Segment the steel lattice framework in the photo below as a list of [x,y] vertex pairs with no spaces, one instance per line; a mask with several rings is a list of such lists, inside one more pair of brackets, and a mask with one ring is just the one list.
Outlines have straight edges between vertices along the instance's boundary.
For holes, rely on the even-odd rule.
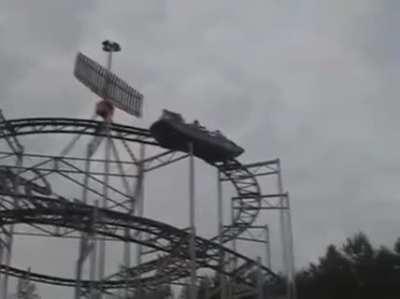
[[[18,224],[39,226],[45,235],[62,237],[59,231],[50,228],[63,228],[65,237],[72,231],[101,236],[109,239],[142,244],[160,253],[159,257],[136,266],[127,268],[108,276],[105,280],[99,281],[81,280],[82,288],[93,287],[104,290],[121,288],[128,286],[133,289],[139,285],[151,288],[163,283],[169,283],[189,275],[186,265],[190,257],[188,251],[190,233],[186,231],[164,223],[123,213],[110,207],[106,209],[83,203],[76,199],[55,196],[45,180],[40,183],[40,175],[30,180],[15,174],[14,168],[9,166],[0,167],[0,177],[3,185],[16,183],[24,188],[25,192],[20,192],[17,187],[0,188],[1,203],[0,208],[0,227]],[[261,209],[265,208],[265,199],[256,178],[255,165],[246,166],[235,160],[212,164],[222,173],[222,179],[232,183],[237,194],[234,198],[235,207],[231,225],[223,227],[222,235],[207,239],[196,236],[195,241],[196,261],[199,268],[209,268],[231,277],[241,284],[252,284],[245,274],[256,266],[256,261],[219,244],[233,240],[248,229],[255,221]],[[25,135],[54,134],[69,134],[108,137],[112,139],[159,146],[148,130],[114,123],[110,125],[109,134],[102,130],[104,123],[94,120],[63,118],[29,118],[10,120],[0,122],[0,138],[12,144],[12,138]],[[164,150],[163,152],[133,164],[141,165],[144,172],[153,170],[186,158],[189,154]],[[54,162],[51,167],[42,164],[24,170],[47,170],[47,176],[56,171],[67,177],[69,172],[80,172],[71,161],[62,156],[55,156],[45,160]],[[73,286],[77,283],[75,279],[58,277],[29,272],[30,280],[57,285]],[[5,265],[0,265],[0,272],[17,277],[24,277],[28,272]],[[236,259],[236,265],[234,269],[220,268],[221,251],[225,257]],[[271,283],[279,279],[269,268],[261,267],[265,275]],[[0,152],[0,158],[19,155],[18,151]],[[146,233],[146,238],[139,238],[137,233],[126,234],[127,229],[137,232]],[[286,194],[273,194],[270,198],[283,198]],[[21,174],[25,168],[20,165],[15,167]],[[5,181],[4,177],[12,178],[11,183]],[[281,203],[276,204],[276,208],[284,208]]]
[[[132,277],[128,282],[133,287],[138,286],[138,278],[135,278],[134,272],[142,274],[153,271],[159,267],[161,263],[172,263],[188,260],[188,241],[190,236],[189,232],[178,229],[170,225],[153,220],[104,209],[98,209],[96,222],[94,226],[95,231],[91,231],[95,213],[95,207],[78,203],[72,203],[68,201],[55,198],[39,197],[35,196],[34,198],[28,198],[22,197],[20,203],[21,209],[7,209],[0,211],[1,226],[20,223],[62,227],[88,233],[94,233],[118,240],[138,243],[165,253],[171,254],[172,258],[164,257],[155,261],[148,262],[137,267],[125,270],[132,273]],[[196,249],[197,263],[202,267],[218,270],[219,262],[218,256],[221,249],[240,260],[242,267],[254,264],[253,260],[220,245],[207,239],[196,237]],[[170,276],[165,280],[167,276],[157,273],[153,276],[141,279],[148,286],[158,286],[161,278],[165,282],[170,282],[186,276],[187,272],[184,267],[179,267],[175,264],[174,270],[169,272]],[[29,275],[31,280],[59,285],[74,286],[75,280],[30,273]],[[115,274],[105,282],[94,282],[94,284],[102,284],[103,289],[124,287],[127,283],[125,279],[117,279],[123,274]],[[126,227],[148,233],[149,238],[145,240],[140,240],[133,235],[129,236],[123,235]],[[235,272],[226,271],[224,274],[232,276],[244,283],[249,283],[245,277],[237,276]],[[9,268],[12,274],[23,277],[26,271]],[[265,274],[273,280],[276,275],[268,269],[264,267]],[[1,271],[7,271],[7,267],[2,266]],[[87,281],[83,284],[87,286],[91,283]]]

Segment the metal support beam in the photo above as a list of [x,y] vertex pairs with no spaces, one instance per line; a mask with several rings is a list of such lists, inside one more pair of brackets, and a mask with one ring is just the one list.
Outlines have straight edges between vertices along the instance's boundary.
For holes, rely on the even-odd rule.
[[[93,244],[91,248],[88,248],[88,238],[87,234],[82,232],[80,237],[79,254],[76,266],[76,280],[77,282],[75,288],[75,299],[80,299],[82,294],[81,284],[82,276],[83,265],[85,260],[89,254],[92,247],[93,249],[97,241],[94,239],[92,244]],[[94,153],[93,149],[90,148],[90,144],[88,144],[86,151],[85,168],[83,185],[82,194],[82,200],[84,204],[87,204],[87,199],[89,187],[89,178],[91,157]],[[96,254],[91,254],[95,256],[91,260],[91,268],[90,275],[93,276],[92,269],[96,266],[92,263],[95,263]]]
[[197,277],[196,270],[197,266],[196,264],[195,239],[196,235],[195,220],[195,176],[194,167],[195,167],[193,143],[189,143],[189,154],[190,152],[189,159],[189,221],[191,230],[190,241],[190,261],[191,259],[190,266],[190,299],[197,299]]
[[[85,262],[89,257],[90,263],[89,277],[92,282],[96,281],[97,255],[96,249],[97,249],[96,235],[95,234],[96,229],[95,227],[98,220],[98,203],[96,200],[96,207],[93,211],[90,227],[90,233],[82,233],[79,248],[79,256],[76,265],[76,274],[75,295],[74,299],[79,299],[83,297],[82,284],[82,275],[83,267]],[[89,287],[89,298],[92,299],[96,298],[97,289],[95,284],[91,283]]]
[[90,235],[91,241],[91,246],[87,249],[93,251],[91,252],[90,261],[90,277],[89,277],[92,282],[89,289],[89,298],[92,299],[96,299],[96,297],[97,293],[101,291],[96,289],[96,285],[93,282],[96,281],[97,259],[97,241],[95,233],[95,227],[98,220],[98,201],[96,201],[96,208],[94,209],[92,223],[92,230]]
[[271,263],[271,251],[270,234],[268,225],[265,225],[265,262],[265,266],[270,269],[271,269],[272,264]]
[[[284,196],[280,197],[280,204],[281,208],[279,217],[280,221],[281,246],[282,248],[282,258],[283,272],[288,281],[288,254],[286,240],[285,214],[283,209],[284,205]],[[278,172],[277,185],[278,191],[281,195],[282,194],[284,193],[283,184],[281,175],[281,171],[280,162],[278,162]]]
[[[293,248],[291,220],[289,202],[287,192],[286,196],[282,196],[281,199],[280,222],[281,236],[283,259],[284,274],[287,280],[287,286],[286,295],[288,299],[296,299],[296,289],[294,277],[295,277],[294,257]],[[277,165],[278,175],[277,186],[279,194],[284,194],[280,160],[279,159]]]
[[[235,212],[234,205],[234,201],[231,200],[231,225],[234,226]],[[237,252],[237,245],[236,238],[235,238],[233,239],[232,240],[232,250],[235,252]],[[236,257],[233,257],[232,264],[232,271],[234,271],[237,267],[237,261]]]
[[222,189],[221,174],[219,170],[217,170],[217,178],[218,208],[218,226],[219,244],[221,245],[221,249],[219,250],[220,268],[220,281],[221,295],[221,299],[226,299],[227,294],[226,291],[227,291],[226,284],[226,278],[224,274],[225,260],[224,252],[222,251],[223,241],[223,231],[224,227],[223,212],[223,198]]
[[[105,153],[104,174],[105,172],[104,179],[103,192],[102,207],[103,209],[107,209],[108,203],[108,195],[109,175],[108,177],[109,169],[109,163],[111,151],[111,141],[109,124],[107,122],[106,127],[107,133],[107,137],[105,147]],[[98,271],[98,278],[100,281],[104,279],[105,275],[106,251],[106,242],[104,237],[99,240],[99,248]],[[104,297],[100,292],[98,299],[102,299]]]
[[[137,197],[136,215],[140,217],[143,217],[144,213],[144,181],[145,169],[144,171],[145,163],[145,146],[143,143],[140,148],[140,161],[138,165],[138,172],[137,176],[138,178],[135,193],[136,199]],[[137,253],[136,251],[137,256],[136,261],[137,265],[140,265],[142,261],[141,259],[142,257],[142,249],[143,251],[142,245],[138,244],[137,247]],[[138,237],[139,239],[142,237],[139,233]]]
[[[18,155],[22,155],[24,150],[23,146],[21,144],[17,138],[12,125],[8,124],[3,114],[1,108],[0,110],[0,122],[3,123],[3,127],[0,127],[0,128],[3,132],[2,133],[6,136],[5,139],[8,145],[13,152]],[[4,131],[8,131],[9,134],[8,134]]]
[[287,235],[289,262],[289,284],[290,282],[289,291],[289,298],[292,299],[296,299],[297,297],[297,291],[295,277],[295,261],[294,254],[293,237],[292,222],[291,217],[290,202],[290,198],[288,194],[287,199],[288,209],[286,210],[287,218]]
[[[16,156],[16,167],[22,167],[23,159],[24,148],[23,147],[15,135],[13,127],[7,123],[5,117],[0,109],[0,122],[3,123],[3,127],[0,128],[5,136],[7,136],[6,130],[10,133],[9,137],[5,137],[6,142],[12,151]],[[6,268],[10,266],[12,256],[13,234],[14,230],[14,226],[10,225],[8,228],[8,234],[4,236],[2,241],[0,245],[0,263],[6,265]],[[8,273],[4,273],[0,278],[1,298],[6,299],[8,291]],[[19,175],[16,175],[14,184],[16,193],[19,193],[20,189]],[[18,199],[14,199],[14,204],[16,208],[18,205]]]
[[257,299],[264,299],[263,288],[263,277],[261,267],[261,257],[257,257]]
[[[3,244],[0,244],[1,250],[0,263],[5,265],[8,268],[11,264],[12,254],[12,250],[14,235],[14,225],[10,225],[6,230],[7,232],[2,241]],[[16,165],[19,168],[21,168],[23,163],[23,148],[15,137],[9,143],[9,145],[14,144],[16,150],[15,152],[17,156]],[[0,283],[1,289],[1,295],[3,299],[7,299],[8,293],[8,280],[9,276],[7,272],[2,275]],[[20,184],[20,176],[18,172],[14,179],[14,186],[16,195],[19,195],[21,191]],[[14,208],[18,208],[19,204],[19,198],[20,197],[16,196],[13,201]],[[0,110],[0,116],[4,119]]]
[[[144,193],[145,161],[145,145],[141,144],[140,148],[138,168],[137,176],[137,180],[135,190],[135,194],[134,196],[136,200],[135,212],[137,216],[142,217],[144,216]],[[136,265],[139,266],[142,262],[142,257],[144,254],[143,247],[139,242],[136,246]],[[139,284],[137,288],[137,292],[141,295],[142,287],[139,279]],[[141,232],[137,232],[137,240],[142,240],[143,236]],[[137,277],[140,278],[140,273]]]
[[[13,241],[13,226],[11,226],[7,232],[7,234],[4,234],[2,238],[2,244],[0,244],[0,263],[6,265],[6,268],[10,266],[11,257],[11,253]],[[1,285],[0,283],[1,291],[1,298],[3,299],[7,299],[8,291],[8,274],[6,271],[1,277]]]

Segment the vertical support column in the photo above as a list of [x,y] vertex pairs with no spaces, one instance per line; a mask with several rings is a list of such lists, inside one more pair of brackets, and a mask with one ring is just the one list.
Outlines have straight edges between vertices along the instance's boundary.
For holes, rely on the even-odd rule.
[[[91,227],[91,231],[90,235],[91,241],[91,246],[86,250],[91,251],[90,264],[90,272],[89,277],[92,282],[97,280],[96,279],[97,261],[96,262],[97,256],[97,247],[95,229],[96,224],[98,220],[98,201],[96,201],[95,207],[93,213]],[[90,296],[89,298],[93,299],[96,298],[96,292],[100,290],[96,290],[96,286],[93,282],[90,286],[90,288],[89,292]]]
[[[2,241],[1,239],[1,245],[0,243],[1,251],[1,258],[0,262],[6,266],[7,268],[10,264],[11,260],[11,254],[13,239],[13,226],[10,226],[9,230],[4,230],[3,234],[4,236]],[[8,291],[8,274],[4,273],[1,278],[1,298],[3,299],[7,299]],[[3,262],[4,259],[4,264]]]
[[261,262],[261,257],[258,256],[257,259],[257,299],[264,299],[263,284],[263,277],[261,269],[262,261]]
[[75,288],[75,299],[78,299],[82,297],[81,283],[83,266],[86,259],[90,256],[90,262],[89,279],[93,282],[89,287],[89,299],[96,298],[98,290],[95,283],[96,279],[96,269],[97,265],[96,256],[96,239],[95,228],[98,218],[98,200],[96,202],[91,219],[90,229],[90,233],[82,233],[80,243],[80,252],[76,267],[76,278],[77,282]]
[[87,199],[89,183],[90,164],[90,157],[91,159],[90,153],[91,151],[89,145],[88,146],[86,152],[85,169],[83,185],[84,185],[82,192],[82,199],[84,204],[87,204]]
[[196,283],[197,279],[196,268],[197,268],[196,261],[196,254],[195,249],[196,251],[195,238],[196,234],[195,221],[195,184],[194,161],[194,152],[193,143],[189,143],[189,187],[189,211],[190,231],[191,231],[189,248],[190,252],[191,267],[190,271],[191,275],[190,290],[190,299],[197,299],[197,288]]
[[[286,201],[285,203],[286,198],[282,195],[280,198],[280,227],[281,240],[282,252],[282,259],[283,273],[286,279],[286,299],[290,299],[290,282],[289,277],[288,260],[288,256],[286,232],[285,217]],[[278,194],[284,194],[283,184],[281,174],[281,168],[280,161],[278,158],[277,165],[277,177],[278,183],[277,181]]]
[[[135,194],[136,205],[133,207],[137,216],[143,217],[144,213],[144,171],[145,161],[144,163],[145,157],[145,144],[141,144],[140,147],[139,159],[138,168],[138,174],[136,187]],[[142,261],[143,248],[141,244],[136,244],[136,265],[141,265]],[[141,296],[142,290],[140,279],[137,288],[137,296]],[[141,240],[143,236],[141,232],[137,232],[137,240]],[[140,274],[138,274],[137,278],[140,278]]]
[[225,258],[224,253],[222,249],[223,243],[223,229],[224,227],[223,214],[222,189],[221,174],[219,170],[217,170],[218,186],[217,184],[218,202],[218,228],[219,244],[221,247],[219,256],[220,260],[220,276],[219,274],[220,281],[221,295],[221,299],[226,299],[226,278],[224,274]]
[[[234,219],[235,215],[234,206],[234,202],[235,201],[231,200],[231,225],[234,226]],[[232,267],[234,271],[237,267],[237,260],[236,256],[233,257],[232,266]],[[232,250],[236,252],[237,250],[236,241],[235,237],[233,240],[232,238]]]
[[[109,175],[109,164],[111,149],[110,125],[110,123],[106,119],[106,127],[107,137],[105,147],[105,152],[104,173],[103,192],[102,208],[107,210],[108,202],[108,197]],[[105,238],[103,235],[99,240],[99,245],[98,276],[98,280],[101,281],[104,279],[105,274],[106,252],[106,245]],[[98,299],[102,299],[104,297],[100,291]]]
[[298,298],[297,297],[297,293],[295,277],[295,260],[294,255],[293,236],[292,223],[291,216],[290,201],[290,197],[288,193],[287,196],[287,237],[289,261],[290,261],[289,266],[289,278],[290,284],[289,289],[290,293],[289,294],[289,298],[294,299]]
[[[285,224],[285,211],[286,207],[285,202],[285,197],[281,195],[280,200],[280,209],[279,213],[280,227],[281,242],[282,250],[282,259],[283,273],[285,276],[287,280],[288,278],[288,263],[287,250]],[[281,168],[280,161],[278,158],[277,165],[277,185],[279,195],[284,193],[283,184],[281,176]]]
[[[142,217],[143,217],[144,213],[144,171],[145,149],[145,144],[141,144],[140,151],[138,175],[138,183],[137,188],[140,188],[137,192],[137,216]],[[137,265],[141,264],[142,252],[142,246],[141,244],[137,244],[137,255],[136,259]],[[141,236],[141,233],[139,233],[138,237],[140,240]]]
[[[124,268],[126,269],[125,274],[125,281],[126,281],[125,285],[125,289],[124,293],[125,298],[128,298],[129,294],[129,282],[128,284],[129,278],[129,272],[126,270],[130,268],[131,263],[131,259],[130,255],[131,253],[130,246],[129,242],[125,242],[124,245],[123,261],[123,265],[122,269]],[[125,230],[125,236],[129,235],[130,233],[129,229],[127,227]]]
[[87,246],[87,240],[83,234],[81,236],[79,247],[79,256],[76,265],[76,278],[75,293],[74,298],[76,299],[80,299],[81,295],[81,286],[82,272],[84,257],[85,250]]
[[281,171],[281,166],[279,158],[277,162],[278,188],[278,193],[283,195],[280,198],[280,203],[281,207],[280,212],[280,217],[281,237],[282,243],[283,259],[284,273],[287,279],[287,289],[286,293],[288,299],[296,299],[294,272],[294,259],[292,239],[292,232],[290,210],[288,195],[284,193]]
[[268,225],[265,225],[265,244],[266,248],[265,253],[265,264],[270,270],[271,268],[271,253],[270,236],[269,229]]
[[[110,114],[106,117],[105,121],[107,140],[106,138],[105,151],[104,176],[103,193],[103,197],[102,208],[106,209],[107,207],[108,196],[109,174],[109,164],[111,148],[110,126],[112,118],[112,111],[109,111]],[[98,277],[99,281],[103,280],[105,275],[106,251],[106,245],[105,238],[104,236],[99,239],[99,258],[98,273]],[[113,51],[107,51],[107,68],[110,72],[112,63],[112,55]],[[108,80],[106,80],[105,88],[107,91]],[[103,297],[102,293],[99,294],[99,299],[102,299]]]
[[[82,231],[79,246],[79,254],[76,266],[76,276],[75,295],[75,299],[79,299],[81,296],[81,284],[83,265],[84,261],[86,258],[87,254],[89,254],[88,249],[88,242],[87,235]],[[83,184],[84,186],[82,192],[82,200],[84,204],[87,204],[87,199],[89,183],[90,161],[92,149],[91,151],[89,143],[86,150],[85,171]]]
[[[2,264],[4,259],[4,264],[7,268],[10,266],[12,257],[13,236],[14,230],[14,225],[10,225],[4,232],[4,240],[0,240],[2,244],[0,244],[2,248],[1,253],[1,259],[0,261]],[[20,194],[20,176],[19,172],[22,166],[23,162],[23,152],[24,152],[23,148],[15,138],[16,146],[12,148],[17,155],[17,159],[16,163],[17,169],[17,174],[15,178],[14,187],[14,191],[16,195]],[[9,277],[7,272],[2,275],[0,287],[1,287],[1,298],[7,299],[8,291],[8,279]],[[18,208],[19,204],[19,197],[17,196],[14,200],[14,208]],[[2,115],[0,110],[1,117],[4,119]],[[10,143],[10,148],[11,146],[12,143]]]
[[[228,298],[234,298],[235,286],[235,279],[231,279],[231,281],[229,285],[229,293]],[[237,268],[237,258],[236,256],[232,256],[230,262],[230,271],[234,272],[233,271]],[[234,224],[234,219],[235,215],[234,208],[234,202],[231,198],[231,207],[230,205],[231,213],[231,226],[235,225]],[[237,250],[236,241],[235,237],[231,242],[232,242],[232,249],[235,253]]]
[[[3,238],[4,232],[3,232],[1,233],[0,234],[0,264],[3,264],[3,259],[6,245],[5,236]],[[3,275],[1,273],[0,275],[0,285],[1,291],[3,288],[2,283],[2,279]],[[0,299],[3,299],[3,297],[1,293],[0,295]]]

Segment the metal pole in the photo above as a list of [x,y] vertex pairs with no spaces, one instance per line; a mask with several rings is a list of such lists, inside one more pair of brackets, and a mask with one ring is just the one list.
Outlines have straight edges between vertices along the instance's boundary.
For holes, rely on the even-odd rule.
[[[93,212],[91,230],[92,230],[90,235],[91,241],[91,247],[89,250],[91,251],[90,268],[90,279],[92,282],[96,280],[97,260],[96,262],[97,256],[97,244],[96,240],[95,227],[98,220],[98,205],[99,207],[98,201],[96,201],[94,210]],[[90,299],[95,299],[96,297],[96,292],[100,292],[100,290],[96,290],[95,285],[91,282],[89,293]]]
[[262,299],[264,298],[263,289],[263,280],[261,268],[261,257],[257,257],[257,297],[258,299]]
[[223,274],[224,268],[225,259],[224,258],[224,253],[222,249],[223,241],[223,216],[222,189],[221,174],[219,170],[217,170],[217,175],[218,183],[217,181],[218,199],[218,229],[219,243],[221,247],[220,250],[220,277],[221,299],[226,299],[226,284],[225,275]]
[[[10,225],[9,228],[8,236],[5,236],[5,242],[4,246],[5,252],[5,262],[6,270],[10,266],[12,257],[13,236],[14,230],[14,225]],[[7,299],[8,291],[8,277],[9,279],[8,270],[3,274],[2,289],[2,298]],[[22,146],[18,146],[16,154],[17,154],[17,159],[16,164],[19,170],[22,168],[23,160],[23,150]],[[15,192],[20,195],[20,177],[18,172],[15,181]],[[19,203],[19,197],[14,199],[14,207],[18,209]]]
[[[107,209],[108,200],[109,170],[109,163],[110,157],[111,143],[109,126],[107,123],[107,138],[105,148],[104,178],[103,191],[103,197],[102,208]],[[99,241],[99,256],[98,277],[99,281],[103,280],[105,275],[106,250],[106,246],[105,237],[103,236]],[[99,295],[99,299],[103,298],[101,292]]]
[[[138,191],[137,194],[137,214],[139,217],[143,217],[144,213],[144,171],[145,149],[145,145],[141,143],[140,151],[140,155],[139,160],[140,162],[138,166],[139,168],[138,179],[140,180],[138,186],[136,187],[140,189]],[[141,244],[137,244],[137,265],[141,265],[142,250],[142,246]],[[141,234],[139,232],[138,238],[140,239],[141,238]]]
[[[6,240],[5,242],[4,238],[0,237],[0,264],[3,264],[4,250],[5,252]],[[2,286],[2,280],[3,276],[4,275],[0,274],[0,286]],[[3,299],[3,296],[0,298]]]
[[79,247],[79,255],[76,266],[76,276],[75,295],[74,299],[78,299],[80,298],[81,290],[81,284],[82,268],[84,251],[86,246],[85,245],[86,239],[84,239],[84,235],[82,233]]
[[[292,228],[288,195],[286,194],[280,197],[280,202],[281,206],[280,213],[280,220],[281,232],[283,256],[283,264],[287,281],[287,288],[286,293],[288,299],[296,299],[295,285],[294,278],[295,275],[294,270],[294,256],[293,249],[292,232]],[[282,180],[280,159],[278,159],[277,163],[278,183],[278,190],[279,194],[284,194],[283,184]]]
[[[233,227],[234,223],[234,202],[235,201],[231,200],[231,224]],[[232,271],[236,269],[237,267],[237,259],[235,255],[233,258],[232,268],[233,267]],[[237,250],[236,241],[235,237],[233,240],[232,238],[232,249],[235,253]]]
[[[10,226],[9,230],[10,231],[6,233],[9,235],[4,234],[4,245],[0,246],[4,246],[4,250],[5,254],[4,258],[6,267],[10,266],[11,258],[11,252],[13,240],[12,234],[13,236],[13,226]],[[2,281],[2,299],[7,299],[8,289],[8,275],[7,271],[3,274]]]
[[191,272],[190,294],[190,299],[197,299],[196,276],[196,264],[195,241],[196,232],[195,225],[195,187],[194,166],[193,143],[189,143],[189,154],[190,152],[189,161],[189,218],[191,231],[189,248],[190,248],[191,269],[190,274]]
[[[145,144],[141,144],[140,146],[139,161],[138,166],[137,181],[135,193],[134,198],[135,196],[135,202],[132,203],[132,209],[135,209],[136,215],[143,218],[144,212],[144,182],[145,148]],[[141,244],[136,244],[136,265],[141,265],[142,261],[143,248]],[[142,288],[141,283],[139,279],[137,289],[137,294],[141,294]],[[139,241],[142,237],[141,232],[137,232],[137,238]],[[126,290],[126,295],[127,297],[128,290]],[[138,278],[140,278],[140,274],[138,274]],[[136,203],[136,207],[134,206]]]
[[112,55],[113,51],[109,51],[107,57],[107,68],[110,72],[111,71],[112,61]]
[[265,225],[265,241],[266,247],[265,258],[266,268],[267,266],[270,270],[271,268],[271,253],[269,228],[268,225]]
[[287,216],[288,238],[288,248],[290,261],[289,266],[290,266],[289,271],[290,293],[290,298],[295,299],[297,298],[297,294],[295,276],[295,264],[293,240],[292,220],[291,219],[290,198],[288,193],[287,195]]
[[[288,255],[286,237],[285,213],[286,206],[285,205],[285,196],[281,196],[280,199],[280,228],[281,238],[282,254],[282,258],[283,274],[284,274],[286,278],[287,286],[289,285],[288,266]],[[283,184],[281,174],[281,168],[280,161],[278,158],[277,163],[277,183],[278,193],[280,194],[284,194]],[[290,292],[288,287],[286,295],[288,299],[290,298],[289,296]]]
[[[107,207],[108,194],[109,174],[109,164],[111,149],[110,125],[112,115],[106,117],[105,121],[107,138],[105,146],[104,178],[103,191],[103,199],[102,208],[106,209]],[[103,280],[105,275],[106,250],[106,244],[105,239],[103,236],[99,241],[99,258],[98,277],[99,281]],[[112,56],[113,51],[109,51],[107,57],[108,57],[107,62],[107,69],[111,72]],[[99,294],[99,299],[102,299],[102,293]]]
[[[85,233],[81,233],[80,245],[79,251],[79,255],[76,267],[76,280],[77,282],[75,286],[75,299],[79,299],[81,294],[81,285],[82,269],[87,242],[87,237]],[[86,151],[85,168],[85,173],[83,185],[84,187],[82,191],[82,200],[84,204],[87,204],[87,199],[89,183],[90,161],[90,149],[88,144]]]
[[[123,267],[126,269],[125,278],[126,282],[125,287],[125,298],[128,298],[129,292],[129,286],[128,282],[129,278],[129,272],[126,270],[129,269],[130,268],[131,262],[131,256],[130,243],[126,241],[125,241],[124,245],[123,262]],[[127,227],[125,230],[125,236],[129,236],[130,232],[130,231]]]

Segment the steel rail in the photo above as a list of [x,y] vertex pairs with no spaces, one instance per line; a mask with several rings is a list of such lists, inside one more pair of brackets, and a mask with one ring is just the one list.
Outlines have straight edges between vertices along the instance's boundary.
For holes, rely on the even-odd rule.
[[[234,239],[249,228],[255,220],[260,210],[261,204],[261,191],[255,176],[250,170],[236,160],[223,161],[225,162],[208,163],[218,168],[233,185],[237,193],[236,200],[236,204],[239,208],[234,210],[233,221],[233,225],[227,226],[223,229],[222,236],[222,240],[224,243]],[[48,134],[52,133],[67,134],[82,134],[98,136],[105,136],[100,129],[103,122],[92,120],[65,118],[28,118],[22,119],[8,120],[4,122],[0,122],[0,138],[6,138],[10,136],[37,134]],[[139,128],[112,123],[110,129],[111,138],[160,146],[154,139],[148,129]],[[197,246],[208,248],[207,246],[211,246],[208,251],[203,249],[199,251],[205,253],[214,259],[215,265],[217,265],[218,251],[220,249],[216,243],[218,240],[219,236],[215,236],[206,242],[201,242],[197,240],[206,240],[200,238],[195,240],[200,242]],[[236,256],[241,255],[225,247],[226,252]],[[256,262],[246,258],[246,264],[253,264]],[[155,259],[149,263],[153,265],[157,264]],[[154,244],[145,244],[148,246],[154,248]],[[270,270],[266,270],[270,275],[274,275]],[[208,265],[200,261],[199,265]],[[130,271],[136,271],[134,266]],[[143,226],[139,228],[145,230]]]
[[[4,122],[0,122],[0,138],[4,138],[21,135],[44,134],[51,134],[55,133],[66,134],[80,134],[107,137],[106,133],[101,130],[100,129],[103,123],[99,121],[82,119],[66,118],[25,118],[23,119],[18,119],[8,120]],[[121,139],[143,143],[157,145],[157,142],[152,137],[148,130],[114,123],[111,123],[111,129],[112,133],[111,137],[115,139]]]
[[[244,166],[236,160],[229,160],[229,161],[214,163],[210,164],[216,167],[229,179],[236,189],[238,196],[235,197],[241,200],[238,206],[242,208],[235,210],[233,225],[224,228],[222,239],[224,243],[233,239],[246,230],[255,220],[259,212],[261,204],[261,191],[255,176]],[[65,118],[25,118],[23,119],[17,119],[0,122],[0,133],[0,138],[5,138],[11,136],[34,134],[40,134],[57,133],[64,134],[69,133],[93,135],[107,137],[100,129],[103,123],[99,121],[83,119]],[[120,139],[159,146],[152,136],[149,130],[130,126],[112,123],[110,129],[110,133],[112,138]],[[215,240],[219,237],[216,236],[211,239]]]
[[[166,253],[172,254],[181,261],[189,260],[189,243],[190,233],[170,225],[150,219],[130,215],[105,209],[99,209],[98,212],[100,216],[95,228],[96,234],[102,235],[124,241],[139,243]],[[35,196],[36,208],[11,209],[0,211],[0,226],[23,223],[53,226],[85,231],[92,229],[90,225],[94,207],[78,203],[72,203],[61,200]],[[218,260],[218,253],[221,249],[228,254],[234,256],[245,264],[256,264],[253,260],[230,249],[204,238],[196,237],[196,255],[198,263],[202,268],[219,269]],[[74,285],[75,280],[29,272],[30,280],[59,285]],[[125,228],[142,231],[164,240],[163,245],[136,238],[135,234],[128,236],[124,235]],[[125,278],[119,280],[95,281],[104,288],[115,288],[125,286],[127,282]],[[172,281],[187,276],[186,271],[170,271]],[[271,281],[279,278],[267,268],[263,267],[264,273]],[[158,276],[157,281],[153,281],[154,277],[144,277],[147,286],[159,283]],[[19,277],[24,271],[13,267],[9,274]],[[140,267],[144,268],[148,267],[147,271],[156,269],[148,263],[139,267],[136,272],[140,271]],[[234,278],[245,284],[251,285],[250,281],[243,277]],[[132,288],[138,283],[138,279],[130,279],[129,283]],[[0,266],[0,272],[5,272],[10,267]],[[224,271],[226,275],[233,276],[234,272]],[[180,270],[183,268],[174,266],[173,270]],[[19,199],[29,202],[28,197]]]

